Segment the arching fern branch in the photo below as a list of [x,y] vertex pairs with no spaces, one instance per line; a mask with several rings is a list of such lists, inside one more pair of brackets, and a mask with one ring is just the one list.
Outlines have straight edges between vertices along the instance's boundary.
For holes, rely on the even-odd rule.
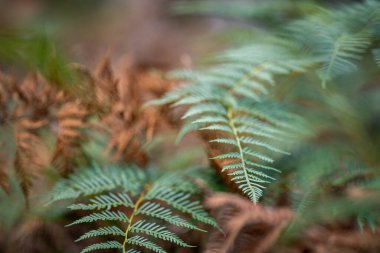
[[319,52],[321,56],[327,58],[319,72],[319,75],[322,80],[322,87],[326,87],[326,82],[330,80],[333,77],[343,73],[348,73],[357,69],[356,65],[350,61],[361,59],[361,54],[368,48],[369,44],[369,35],[365,32],[360,33],[348,35],[349,34],[342,34],[335,38],[327,38],[324,40],[324,44],[320,44]]
[[[300,20],[289,26],[289,29],[294,32],[290,36],[303,39],[314,55],[319,58],[321,65],[317,72],[322,82],[322,87],[325,88],[328,81],[343,74],[352,72],[357,69],[356,62],[361,59],[363,54],[370,45],[371,35],[367,29],[357,32],[350,31],[339,26],[337,28],[333,25],[314,20]],[[306,31],[311,34],[312,35],[305,35]]]
[[[191,199],[192,194],[196,193],[196,189],[186,178],[184,173],[171,174],[152,181],[148,174],[133,166],[126,168],[115,167],[103,168],[95,166],[79,171],[57,184],[52,195],[52,201],[67,199],[89,199],[84,203],[70,204],[69,209],[88,211],[89,214],[71,223],[71,225],[101,221],[105,221],[105,226],[90,231],[81,236],[77,241],[85,240],[89,238],[106,236],[116,238],[114,240],[93,244],[83,249],[82,253],[98,250],[111,249],[119,249],[124,253],[139,253],[144,248],[154,252],[164,253],[166,251],[150,239],[160,239],[184,247],[192,247],[171,231],[164,224],[170,224],[190,230],[202,230],[192,223],[181,216],[185,215],[190,217],[195,221],[201,222],[217,227],[215,222],[203,209],[200,203]],[[126,213],[125,208],[131,210]]]
[[266,183],[274,179],[269,171],[279,171],[267,165],[274,161],[275,153],[287,153],[276,146],[279,142],[292,139],[297,129],[297,122],[300,122],[299,118],[278,107],[268,96],[270,87],[275,84],[275,74],[289,74],[293,72],[302,72],[307,67],[315,63],[314,59],[306,57],[299,59],[292,47],[285,41],[271,45],[255,45],[227,51],[216,56],[218,64],[203,72],[191,71],[187,70],[174,72],[173,76],[188,82],[187,86],[181,87],[169,93],[160,100],[152,102],[155,104],[161,104],[170,103],[174,106],[191,105],[182,117],[188,121],[184,126],[180,135],[193,130],[205,130],[217,132],[221,137],[209,140],[220,144],[220,150],[229,150],[213,158],[226,160],[228,164],[223,167],[222,172],[227,172],[231,179],[253,202],[257,202],[261,195]]
[[[216,14],[224,16],[253,17],[259,18],[262,10],[269,10],[273,13],[278,7],[283,13],[289,3],[293,11],[296,4],[300,7],[309,9],[304,17],[294,20],[294,19],[284,26],[283,22],[279,23],[277,28],[284,33],[271,32],[277,38],[284,38],[295,44],[301,45],[300,50],[306,49],[319,60],[317,71],[323,87],[335,78],[348,73],[355,71],[360,60],[371,46],[378,44],[380,32],[380,2],[375,0],[367,0],[360,3],[340,4],[336,9],[327,9],[307,2],[297,3],[278,0],[273,3],[264,0],[262,4],[257,3],[253,4],[248,2],[242,5],[234,3],[215,1],[217,0],[210,0],[192,3],[187,1],[180,2],[175,5],[177,12],[185,14]],[[257,36],[252,44],[257,44],[261,36]],[[378,56],[375,50],[374,55],[377,62]],[[303,59],[302,55],[297,59]],[[261,51],[266,53],[269,51]]]
[[309,49],[312,54],[319,58],[321,65],[317,72],[322,82],[322,86],[325,87],[327,82],[332,80],[336,77],[355,71],[359,61],[364,55],[373,42],[378,39],[378,29],[380,22],[380,3],[377,1],[366,1],[368,2],[357,4],[351,4],[336,10],[321,9],[321,11],[314,14],[303,19],[294,21],[287,25],[285,37],[291,40],[304,44],[303,46]]

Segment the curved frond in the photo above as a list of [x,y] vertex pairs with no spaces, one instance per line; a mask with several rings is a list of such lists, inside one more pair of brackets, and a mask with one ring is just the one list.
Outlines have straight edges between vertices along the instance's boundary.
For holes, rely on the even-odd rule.
[[121,249],[122,247],[122,246],[119,242],[115,241],[107,241],[109,242],[99,243],[93,244],[85,248],[81,251],[81,253],[85,253],[96,250],[116,249]]
[[128,244],[140,246],[158,253],[167,253],[161,247],[145,238],[140,236],[134,236],[130,238],[127,241]]
[[186,193],[176,192],[171,189],[161,188],[151,190],[147,195],[145,199],[152,200],[158,200],[163,201],[174,208],[184,213],[191,215],[191,217],[198,221],[217,227],[216,223],[204,210],[201,204],[197,201],[191,201],[190,199],[191,195]]
[[[308,56],[299,57],[295,47],[286,41],[282,41],[276,44],[256,44],[231,50],[221,53],[215,57],[217,64],[204,71],[181,70],[173,72],[171,76],[182,80],[189,84],[167,94],[160,102],[170,103],[174,106],[189,105],[189,107],[182,117],[186,122],[180,135],[193,130],[211,131],[219,133],[217,138],[210,139],[209,141],[221,145],[220,150],[227,150],[212,158],[227,160],[226,168],[221,168],[227,172],[233,182],[255,202],[261,197],[264,185],[274,178],[265,171],[278,155],[289,153],[278,147],[279,143],[292,139],[301,128],[297,127],[294,120],[295,116],[274,106],[267,106],[269,90],[275,83],[275,76],[297,72],[303,72],[308,68],[316,64],[318,60]],[[169,195],[165,197],[168,202],[175,200],[174,195]],[[180,208],[186,209],[187,203],[181,203]],[[184,196],[177,195],[179,200]]]
[[319,44],[319,46],[316,50],[320,56],[323,62],[323,66],[318,73],[322,81],[322,86],[325,87],[327,81],[329,81],[334,77],[344,73],[348,73],[356,70],[357,67],[354,61],[360,60],[363,53],[368,47],[370,44],[370,35],[366,32],[363,32],[355,34],[342,34],[336,37],[335,35],[325,36],[321,37]]
[[134,233],[140,233],[155,237],[164,240],[174,243],[183,247],[191,247],[181,239],[178,236],[171,232],[166,229],[166,228],[154,223],[150,223],[142,220],[139,220],[131,226],[130,231]]
[[198,228],[184,219],[183,219],[178,216],[173,214],[173,212],[169,209],[162,206],[158,203],[149,202],[145,202],[145,203],[141,205],[139,209],[137,210],[136,215],[142,214],[142,215],[151,217],[156,218],[177,226],[195,230],[198,230],[205,231]]
[[102,227],[95,230],[92,230],[86,233],[76,240],[77,241],[79,241],[93,237],[104,236],[109,235],[124,236],[124,231],[120,230],[118,227],[114,226],[109,226],[111,227]]
[[73,204],[68,207],[69,209],[74,210],[80,210],[109,209],[113,207],[123,206],[128,207],[133,207],[134,204],[128,194],[124,193],[108,193],[110,194],[99,195],[94,197],[89,200],[90,203],[86,204]]
[[143,174],[138,169],[131,167],[131,169],[126,171],[119,167],[117,167],[106,169],[94,164],[90,169],[83,169],[76,173],[71,175],[68,179],[61,181],[58,188],[52,193],[52,201],[71,198],[75,198],[79,196],[87,196],[96,194],[118,188],[122,188],[124,191],[129,192],[134,195],[138,192],[141,186],[141,182],[145,180]]
[[68,226],[75,225],[83,223],[89,223],[97,221],[118,221],[127,223],[128,221],[128,217],[123,212],[119,211],[110,211],[106,210],[108,211],[97,212],[83,217],[79,219],[68,225]]

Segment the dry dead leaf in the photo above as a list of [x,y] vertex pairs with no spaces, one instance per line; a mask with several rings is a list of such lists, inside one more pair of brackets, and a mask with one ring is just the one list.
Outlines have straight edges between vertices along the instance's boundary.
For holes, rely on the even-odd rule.
[[205,253],[233,253],[237,252],[242,253],[263,253],[268,251],[274,244],[287,224],[288,224],[293,215],[292,211],[287,208],[273,208],[265,207],[259,204],[253,204],[252,202],[237,195],[226,193],[218,193],[212,195],[206,199],[205,206],[211,210],[218,223],[221,227],[222,231],[215,231],[211,233],[206,246]]

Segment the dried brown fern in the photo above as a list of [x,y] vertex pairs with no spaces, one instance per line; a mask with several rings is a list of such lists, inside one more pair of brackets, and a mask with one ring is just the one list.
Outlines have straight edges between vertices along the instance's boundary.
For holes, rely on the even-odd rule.
[[20,183],[25,193],[29,193],[35,179],[39,176],[43,174],[43,170],[49,166],[52,159],[52,153],[48,141],[44,138],[47,132],[57,137],[57,151],[62,147],[61,143],[63,139],[69,144],[71,144],[67,137],[68,134],[64,131],[63,136],[60,130],[56,132],[57,128],[62,127],[60,124],[62,118],[59,113],[61,106],[69,103],[72,98],[65,92],[50,84],[41,76],[37,74],[28,74],[25,79],[20,82],[16,82],[14,77],[2,73],[0,78],[1,110],[1,127],[9,127],[13,129],[14,138],[8,138],[14,141],[15,149],[13,155],[11,150],[7,150],[4,155],[4,160],[8,167],[3,170],[8,171],[14,167],[18,175]]
[[48,125],[48,112],[47,107],[50,103],[52,92],[52,88],[48,87],[46,82],[36,74],[30,74],[18,85],[14,83],[11,96],[15,105],[14,109],[8,111],[8,123],[13,125],[16,146],[15,155],[14,167],[19,177],[20,183],[25,193],[28,194],[32,185],[32,180],[42,174],[42,170],[49,164],[49,150],[40,135],[40,130]]
[[116,78],[112,69],[110,59],[107,57],[102,58],[97,65],[95,72],[94,77],[97,83],[96,88],[96,96],[98,103],[102,105],[109,110],[112,104],[119,99],[119,92],[118,94],[119,89],[118,85],[119,81]]
[[[29,192],[33,179],[45,168],[52,165],[63,175],[75,169],[84,157],[82,147],[87,139],[87,133],[92,130],[97,134],[104,134],[109,137],[104,152],[106,158],[113,162],[133,161],[142,165],[147,162],[147,157],[142,148],[145,142],[150,141],[157,129],[166,127],[171,124],[166,120],[164,108],[143,108],[144,104],[151,99],[157,98],[170,88],[173,82],[167,81],[158,73],[143,69],[137,68],[130,64],[126,64],[119,68],[119,72],[113,72],[109,59],[105,58],[100,61],[94,74],[87,69],[77,64],[72,65],[77,74],[75,85],[62,89],[46,81],[41,75],[33,73],[26,76],[20,83],[11,75],[0,73],[0,127],[11,126],[13,130],[16,149],[13,154],[4,154],[1,160],[3,165],[0,171],[1,185],[6,186],[6,175],[9,168],[13,164],[18,173],[20,182],[24,189],[25,193]],[[55,140],[55,146],[53,150],[46,136],[52,136]]]
[[326,226],[317,225],[307,229],[303,235],[298,239],[296,244],[289,245],[295,253],[307,252],[324,253],[338,253],[342,252],[353,253],[358,253],[379,252],[380,246],[380,241],[378,240],[380,231],[377,229],[375,232],[368,229],[361,231],[350,228],[345,228],[333,227],[329,228]]
[[242,253],[246,252],[255,253],[260,253],[267,252],[274,244],[293,215],[291,210],[287,208],[269,208],[258,204],[254,204],[250,201],[236,195],[224,193],[220,193],[209,196],[205,203],[206,207],[210,208],[217,220],[223,231],[214,231],[209,238],[204,253],[232,253],[237,252]]
[[86,127],[86,119],[87,111],[79,102],[75,101],[68,101],[59,109],[56,115],[57,125],[56,149],[52,158],[52,164],[59,170],[61,174],[66,175],[70,172],[74,170],[75,166],[75,158],[80,157],[81,142],[85,138],[80,130]]
[[147,70],[134,67],[130,64],[126,64],[117,72],[118,79],[115,79],[115,75],[111,70],[109,61],[105,59],[99,63],[96,74],[93,78],[97,86],[97,97],[100,105],[109,106],[102,110],[106,112],[100,116],[101,128],[106,129],[110,137],[107,146],[107,152],[110,156],[112,161],[135,161],[142,165],[147,162],[147,158],[142,149],[142,144],[151,140],[157,128],[164,128],[168,126],[167,118],[162,111],[164,109],[149,107],[145,108],[144,104],[151,99],[158,98],[170,88],[173,82],[164,79],[160,74]]
[[36,253],[58,251],[65,249],[70,251],[75,252],[79,251],[79,247],[75,244],[67,232],[62,225],[51,223],[46,222],[38,219],[31,219],[26,222],[18,226],[9,236],[8,241],[5,247],[5,253],[16,253],[21,252]]
[[42,174],[42,170],[49,165],[49,152],[47,147],[43,141],[38,135],[37,130],[47,124],[45,120],[33,121],[27,118],[23,118],[16,122],[15,126],[16,146],[15,169],[18,175],[19,175],[20,183],[24,192],[28,194],[30,189],[32,185],[32,181]]

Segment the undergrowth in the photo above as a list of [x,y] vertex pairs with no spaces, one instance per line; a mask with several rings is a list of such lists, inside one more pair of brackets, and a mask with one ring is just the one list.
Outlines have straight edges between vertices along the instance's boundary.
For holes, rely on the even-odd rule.
[[[178,1],[172,10],[178,15],[214,15],[262,25],[254,28],[244,27],[226,34],[233,47],[216,53],[204,66],[171,71],[166,73],[130,67],[125,73],[114,73],[107,58],[101,62],[94,73],[77,64],[70,66],[77,85],[62,86],[52,85],[51,77],[33,73],[20,81],[5,73],[0,74],[0,103],[1,142],[0,177],[2,206],[15,198],[20,200],[14,207],[15,213],[4,212],[4,217],[10,217],[3,227],[8,231],[19,231],[18,218],[28,224],[32,216],[45,225],[44,217],[51,209],[53,219],[78,217],[69,226],[90,228],[77,241],[85,240],[83,252],[112,249],[133,253],[149,251],[169,253],[173,246],[193,247],[185,238],[187,234],[213,230],[205,247],[207,253],[239,249],[240,242],[265,251],[273,246],[281,234],[290,241],[317,224],[324,224],[326,235],[334,234],[333,229],[350,229],[376,233],[378,229],[380,145],[380,89],[379,84],[380,46],[380,2],[367,1],[334,7],[323,6],[313,1],[273,1],[257,5],[249,0],[237,5],[224,1]],[[147,148],[158,134],[178,128],[178,117],[184,121],[178,135],[178,144],[186,146],[187,134],[196,130],[198,134],[189,136],[203,144],[208,157],[208,170],[215,169],[211,179],[198,171],[173,170],[157,169],[154,163],[161,153],[148,153]],[[43,211],[32,209],[41,206],[41,191],[49,191],[52,186],[50,204]],[[239,194],[247,199],[227,194],[213,194],[211,188],[216,191],[225,190]],[[216,222],[201,204],[204,196],[208,207],[216,217]],[[170,154],[159,158],[177,163],[176,157]],[[59,208],[67,204],[72,216]],[[315,240],[312,233],[305,233],[303,238]],[[370,235],[372,248],[378,247]],[[205,164],[197,161],[189,167]],[[240,238],[252,238],[249,243]],[[257,238],[267,238],[256,244]],[[308,245],[307,250],[318,246]],[[247,35],[243,42],[237,40]],[[224,235],[229,240],[223,243]],[[24,216],[21,210],[28,210]]]

